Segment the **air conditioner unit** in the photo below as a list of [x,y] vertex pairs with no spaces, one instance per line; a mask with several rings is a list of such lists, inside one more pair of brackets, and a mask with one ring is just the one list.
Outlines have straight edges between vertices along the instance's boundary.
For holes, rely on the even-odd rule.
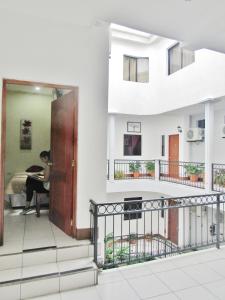
[[190,128],[187,130],[186,137],[186,141],[190,142],[199,141],[203,141],[204,139],[204,129],[202,128]]
[[225,138],[225,125],[223,125],[222,130],[222,138]]

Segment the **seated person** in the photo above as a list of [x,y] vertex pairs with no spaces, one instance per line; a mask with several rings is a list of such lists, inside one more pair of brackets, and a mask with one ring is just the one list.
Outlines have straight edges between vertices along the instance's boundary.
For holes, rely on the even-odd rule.
[[30,204],[33,197],[33,192],[35,191],[38,193],[48,193],[49,191],[49,186],[50,168],[49,164],[50,160],[50,151],[42,151],[40,154],[40,158],[41,160],[45,165],[43,176],[37,175],[31,175],[27,177],[26,184],[26,205],[23,211],[22,212],[24,215],[30,211],[32,210]]

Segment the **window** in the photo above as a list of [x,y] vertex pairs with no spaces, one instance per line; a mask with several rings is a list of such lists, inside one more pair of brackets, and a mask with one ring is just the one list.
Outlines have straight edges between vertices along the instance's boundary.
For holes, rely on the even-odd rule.
[[161,156],[165,156],[165,135],[162,135],[161,138]]
[[168,75],[169,75],[183,68],[188,65],[189,65],[195,61],[195,55],[194,51],[181,47],[179,43],[169,49],[168,50]]
[[[132,201],[132,203],[126,204],[125,202],[124,207],[124,211],[131,210],[140,210],[142,209],[142,205],[141,201],[140,203],[133,200],[142,200],[142,197],[133,197],[131,198],[124,198],[124,201]],[[124,216],[124,220],[129,220],[142,218],[142,213],[137,213],[133,212],[135,213],[125,213]]]
[[124,156],[141,156],[141,135],[131,135],[125,134],[124,137]]
[[149,82],[149,58],[142,58],[132,57],[124,55],[123,62],[123,79],[127,81],[140,82],[144,83]]
[[198,120],[197,123],[198,128],[205,128],[205,119],[201,119],[203,120]]
[[163,196],[161,196],[161,200],[162,198],[161,203],[161,208],[162,206],[161,213],[161,218],[164,218],[165,214],[164,215],[165,210],[163,209],[164,207],[164,203],[165,201]]

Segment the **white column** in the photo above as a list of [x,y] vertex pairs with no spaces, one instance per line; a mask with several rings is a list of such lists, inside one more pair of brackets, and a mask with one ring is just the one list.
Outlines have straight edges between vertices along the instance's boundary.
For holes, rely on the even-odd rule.
[[109,147],[108,151],[109,155],[109,180],[114,180],[114,161],[116,157],[115,156],[115,115],[111,114],[109,115],[108,132],[108,139],[109,143],[108,147]]
[[213,154],[213,150],[214,144],[213,146],[214,140],[213,142],[214,130],[214,105],[211,99],[205,103],[205,188],[207,193],[210,193],[212,190],[212,172]]

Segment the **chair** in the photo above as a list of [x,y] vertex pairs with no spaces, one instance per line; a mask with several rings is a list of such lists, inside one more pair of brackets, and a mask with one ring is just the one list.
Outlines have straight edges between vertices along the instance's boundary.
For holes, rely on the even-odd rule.
[[46,195],[49,199],[49,192],[43,193],[39,193],[34,191],[34,198],[36,206],[36,216],[39,217],[40,217],[41,204],[41,200],[43,197],[43,195]]

